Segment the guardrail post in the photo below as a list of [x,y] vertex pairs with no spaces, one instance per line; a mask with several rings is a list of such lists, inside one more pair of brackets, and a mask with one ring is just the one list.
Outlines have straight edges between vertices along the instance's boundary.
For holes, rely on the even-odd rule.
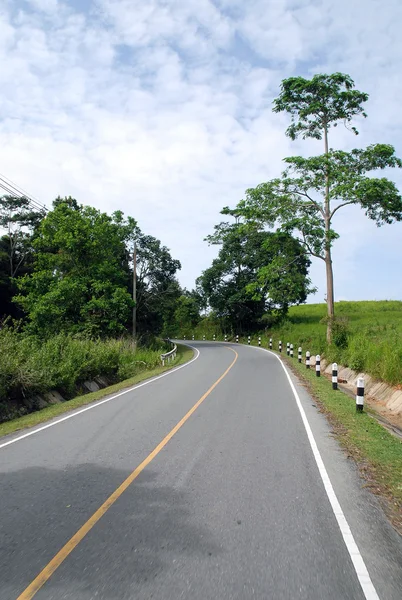
[[269,343],[269,347],[272,351],[273,344],[272,346],[272,338],[270,338]]
[[301,363],[302,361],[302,347],[299,347],[298,350],[298,362]]
[[282,341],[279,341],[279,353],[282,353]]
[[320,355],[316,355],[316,367],[315,365],[316,372],[316,376],[319,377],[320,377],[321,366],[320,365]]
[[332,366],[332,388],[333,390],[337,390],[338,388],[338,367],[337,363],[333,363]]
[[293,358],[294,354],[294,349],[293,344],[290,344],[290,357]]
[[364,404],[364,378],[360,376],[357,380],[356,401],[356,411],[359,412],[363,412]]
[[310,353],[308,350],[306,353],[306,369],[310,369],[310,363],[311,365],[310,358]]

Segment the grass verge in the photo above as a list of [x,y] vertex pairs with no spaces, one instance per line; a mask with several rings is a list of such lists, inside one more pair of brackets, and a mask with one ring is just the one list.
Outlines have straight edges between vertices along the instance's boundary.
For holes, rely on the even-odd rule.
[[316,401],[319,408],[327,417],[337,438],[349,456],[354,459],[369,489],[383,500],[384,507],[391,521],[399,532],[402,533],[402,441],[391,434],[374,419],[370,415],[370,411],[365,407],[364,413],[356,413],[354,400],[340,390],[336,391],[332,390],[331,383],[324,377],[317,378],[314,370],[307,370],[304,364],[299,364],[296,359],[283,358],[287,365],[297,374]]
[[177,359],[173,364],[164,367],[160,366],[140,373],[111,386],[102,389],[96,392],[89,393],[59,404],[55,404],[33,413],[0,424],[0,437],[37,425],[52,419],[62,414],[86,405],[99,400],[109,395],[161,374],[190,360],[194,354],[192,349],[182,345],[178,345]]

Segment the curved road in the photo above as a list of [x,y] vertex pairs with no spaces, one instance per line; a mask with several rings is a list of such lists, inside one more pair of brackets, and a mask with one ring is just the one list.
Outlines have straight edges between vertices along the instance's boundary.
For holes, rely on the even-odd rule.
[[198,356],[192,363],[105,401],[90,406],[44,428],[0,440],[0,600],[64,600],[175,600],[179,599],[204,600],[294,599],[309,600],[400,600],[402,596],[402,541],[385,519],[376,498],[365,490],[353,464],[348,461],[330,434],[329,428],[306,392],[271,353],[255,348],[227,344],[194,342]]

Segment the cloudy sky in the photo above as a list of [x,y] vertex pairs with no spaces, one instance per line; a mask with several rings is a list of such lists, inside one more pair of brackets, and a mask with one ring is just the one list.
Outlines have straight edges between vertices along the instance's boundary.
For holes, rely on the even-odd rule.
[[[209,266],[217,251],[202,240],[221,219],[219,212],[224,205],[234,206],[248,188],[280,174],[282,157],[322,152],[318,142],[291,142],[284,134],[288,117],[271,113],[272,100],[277,96],[281,79],[291,76],[340,71],[351,74],[358,88],[371,94],[367,107],[369,118],[359,124],[359,138],[340,128],[330,141],[333,147],[353,148],[376,142],[392,143],[402,156],[402,42],[402,1],[396,0],[0,0],[0,172],[49,206],[56,195],[72,195],[82,204],[90,204],[109,212],[120,209],[136,218],[144,231],[160,238],[182,262],[181,283],[191,289],[199,273]],[[335,226],[341,235],[334,248],[336,299],[402,299],[401,255],[402,247],[402,223],[377,229],[355,206],[339,211]],[[315,261],[310,272],[319,291],[310,301],[324,301],[324,263]],[[402,173],[393,171],[389,175],[402,187]]]

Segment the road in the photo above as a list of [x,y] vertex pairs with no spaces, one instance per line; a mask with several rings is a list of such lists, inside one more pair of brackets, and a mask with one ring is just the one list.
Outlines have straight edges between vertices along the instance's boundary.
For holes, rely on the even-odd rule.
[[190,364],[82,412],[69,413],[68,418],[20,439],[22,434],[0,439],[1,504],[0,509],[0,600],[64,600],[178,600],[247,600],[251,599],[352,600],[400,600],[402,596],[402,541],[386,520],[375,497],[365,489],[352,462],[348,460],[331,435],[326,422],[303,387],[287,373],[274,354],[243,346],[195,342],[197,358]]

